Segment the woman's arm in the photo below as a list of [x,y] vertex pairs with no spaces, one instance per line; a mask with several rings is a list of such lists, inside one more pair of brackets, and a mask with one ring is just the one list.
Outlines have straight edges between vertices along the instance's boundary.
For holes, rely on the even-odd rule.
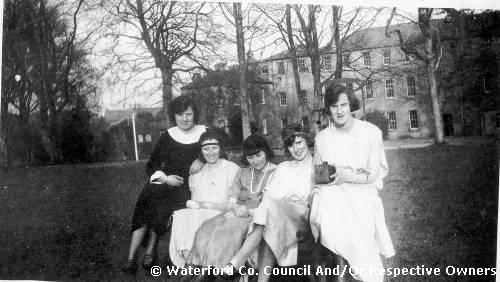
[[381,154],[380,152],[384,150],[383,143],[380,132],[375,132],[371,138],[369,146],[368,156],[367,163],[367,168],[337,168],[337,172],[330,177],[337,177],[333,183],[334,184],[340,184],[346,182],[350,183],[363,184],[367,184],[375,182],[379,177],[380,170],[381,164]]
[[161,171],[162,154],[165,149],[166,143],[165,145],[166,141],[165,134],[163,134],[158,141],[155,146],[146,165],[146,171],[149,177],[155,173],[157,171]]

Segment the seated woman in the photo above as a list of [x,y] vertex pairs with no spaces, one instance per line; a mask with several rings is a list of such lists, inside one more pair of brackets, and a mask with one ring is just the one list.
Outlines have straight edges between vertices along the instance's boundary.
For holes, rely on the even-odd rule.
[[260,203],[263,194],[263,190],[274,171],[277,166],[269,161],[274,155],[269,146],[264,138],[258,135],[250,135],[242,144],[243,150],[242,163],[249,166],[240,169],[231,187],[229,202],[233,203],[228,211],[204,222],[196,233],[195,239],[191,250],[187,259],[187,263],[192,265],[205,266],[211,265],[219,268],[225,266],[230,260],[240,249],[247,235],[254,211]]
[[156,260],[156,250],[158,238],[168,234],[169,222],[172,212],[183,207],[186,201],[191,197],[186,180],[189,175],[189,169],[194,160],[198,159],[199,147],[198,140],[207,127],[198,124],[199,113],[196,103],[188,96],[181,95],[173,100],[169,105],[168,112],[170,122],[175,125],[162,134],[155,147],[146,166],[146,170],[150,180],[144,187],[138,198],[133,214],[130,246],[127,259],[122,266],[122,271],[128,274],[135,274],[138,267],[137,254],[140,246],[145,243],[145,253],[142,263],[142,268],[149,269],[154,265]]
[[189,188],[191,192],[191,199],[186,202],[187,209],[178,210],[174,212],[173,217],[172,232],[169,249],[170,257],[173,263],[178,266],[184,266],[185,259],[192,245],[196,231],[204,221],[214,216],[227,209],[230,191],[230,187],[239,169],[237,165],[220,157],[225,155],[222,146],[222,139],[215,131],[207,131],[201,135],[199,140],[200,146],[200,158],[206,162],[202,169],[197,173],[189,176]]
[[380,254],[388,258],[396,254],[385,222],[383,205],[377,191],[383,188],[383,178],[388,174],[388,167],[384,150],[381,130],[369,123],[352,117],[351,112],[359,109],[359,103],[353,92],[340,85],[335,85],[327,88],[325,96],[325,108],[333,119],[333,124],[319,133],[316,137],[316,151],[322,160],[337,167],[336,173],[332,175],[335,179],[331,184],[321,185],[313,191],[310,221],[311,227],[316,240],[331,251],[347,260],[352,268],[354,276],[358,280],[374,282],[383,281],[384,277]]
[[250,232],[239,252],[232,258],[224,270],[225,274],[232,275],[237,274],[237,270],[244,265],[246,260],[261,246],[258,255],[259,281],[268,281],[269,277],[265,271],[266,266],[273,266],[276,262],[281,266],[291,266],[297,263],[298,244],[309,232],[308,220],[309,210],[307,206],[308,197],[312,186],[312,158],[310,149],[314,144],[306,133],[300,131],[300,127],[286,128],[283,133],[283,140],[286,154],[294,159],[283,162],[277,166],[276,170],[265,190],[262,202],[255,211]]

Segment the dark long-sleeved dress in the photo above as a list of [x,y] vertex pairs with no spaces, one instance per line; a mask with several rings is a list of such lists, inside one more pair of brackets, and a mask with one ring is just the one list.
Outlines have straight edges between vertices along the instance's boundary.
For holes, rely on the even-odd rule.
[[198,156],[199,150],[199,146],[198,142],[187,144],[181,143],[173,139],[167,131],[161,136],[154,149],[146,166],[147,175],[151,176],[155,171],[162,171],[167,175],[177,175],[183,177],[184,183],[178,187],[174,187],[167,184],[152,184],[147,182],[137,201],[132,221],[132,232],[145,225],[152,229],[159,236],[163,235],[167,230],[170,217],[174,211],[185,207],[185,203],[191,197],[188,185],[189,169],[192,163]]

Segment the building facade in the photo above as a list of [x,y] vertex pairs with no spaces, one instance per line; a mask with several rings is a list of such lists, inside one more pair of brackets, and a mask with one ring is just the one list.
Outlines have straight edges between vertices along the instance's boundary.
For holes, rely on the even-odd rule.
[[[359,118],[370,112],[382,111],[388,120],[388,138],[421,138],[434,136],[434,125],[430,95],[430,90],[425,63],[403,52],[395,36],[390,38],[385,36],[385,26],[360,31],[352,35],[343,46],[343,69],[341,83],[354,91],[362,105],[359,111],[355,111],[355,116]],[[478,85],[477,92],[496,98],[495,105],[484,108],[468,104],[460,87],[439,88],[439,96],[445,136],[495,134],[498,130],[498,88],[496,84],[499,71],[495,71],[488,84],[485,77],[477,77]],[[297,97],[293,75],[292,63],[286,51],[261,61],[261,76],[272,82],[273,88],[270,95],[279,101],[280,122],[299,122],[308,127],[312,127],[319,123],[320,115],[297,116]],[[303,96],[312,112],[319,112],[323,107],[323,95],[315,96],[310,60],[305,56],[305,52],[299,48],[298,57],[298,68]],[[444,84],[453,73],[449,73],[457,62],[453,58],[453,40],[443,41],[443,53],[438,71],[438,76]],[[336,51],[328,46],[321,49],[321,81],[327,85],[332,79],[336,64]],[[394,26],[409,36],[419,34],[418,26],[413,24],[403,24]],[[481,38],[470,38],[471,49],[484,43]],[[499,42],[495,39],[492,43],[492,50],[500,50]],[[492,60],[498,60],[499,56],[492,56]]]

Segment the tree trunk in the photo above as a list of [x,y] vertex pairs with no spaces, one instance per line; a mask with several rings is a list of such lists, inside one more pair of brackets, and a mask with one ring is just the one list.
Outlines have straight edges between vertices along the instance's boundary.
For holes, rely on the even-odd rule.
[[314,97],[321,97],[321,83],[320,62],[321,58],[319,48],[319,42],[317,34],[316,24],[315,9],[314,5],[308,5],[309,14],[308,19],[309,17],[310,41],[309,48],[310,52],[309,56],[311,61],[311,70],[313,77],[314,93]]
[[[6,167],[10,165],[7,143],[7,135],[6,137],[7,129],[7,121],[8,101],[4,98],[6,97],[1,97],[0,107],[0,167]],[[3,91],[0,91],[0,95],[4,96],[3,95]],[[0,40],[1,42],[1,37]]]
[[340,13],[340,6],[332,6],[333,16],[333,43],[335,44],[336,58],[336,68],[334,74],[334,79],[338,79],[342,78],[343,66],[343,57],[342,44],[340,38],[339,22],[340,18],[339,11]]
[[162,94],[163,108],[166,112],[167,109],[169,104],[173,97],[172,90],[172,85],[173,71],[171,67],[172,66],[168,67],[163,66],[161,69],[162,81]]
[[431,96],[431,101],[433,113],[434,121],[435,134],[434,135],[435,143],[439,144],[443,143],[443,138],[444,134],[443,129],[442,119],[439,102],[437,80],[435,75],[436,65],[436,59],[433,50],[433,43],[431,25],[431,18],[433,10],[432,8],[418,8],[418,20],[420,29],[425,39],[425,61],[427,70],[427,74],[429,81]]
[[[435,73],[435,64],[434,60],[431,60],[426,63],[427,71],[430,87],[431,96],[431,100],[433,112],[434,119],[435,135],[434,134],[435,143],[439,144],[443,143],[443,127],[440,108],[438,94],[438,87],[436,78]],[[432,44],[432,42],[429,43]]]
[[292,66],[292,70],[295,84],[296,95],[298,103],[299,116],[302,116],[304,111],[305,103],[301,94],[301,86],[299,74],[298,69],[297,56],[296,47],[294,41],[291,20],[291,9],[290,4],[286,4],[286,22],[287,32],[289,44],[289,51],[291,59]]
[[251,134],[250,125],[249,113],[248,100],[248,91],[246,75],[246,63],[245,42],[243,30],[243,25],[242,21],[243,19],[241,9],[241,3],[233,3],[233,9],[235,21],[236,29],[237,48],[237,52],[239,67],[238,66],[239,72],[240,89],[241,99],[242,124],[243,138],[244,140]]

